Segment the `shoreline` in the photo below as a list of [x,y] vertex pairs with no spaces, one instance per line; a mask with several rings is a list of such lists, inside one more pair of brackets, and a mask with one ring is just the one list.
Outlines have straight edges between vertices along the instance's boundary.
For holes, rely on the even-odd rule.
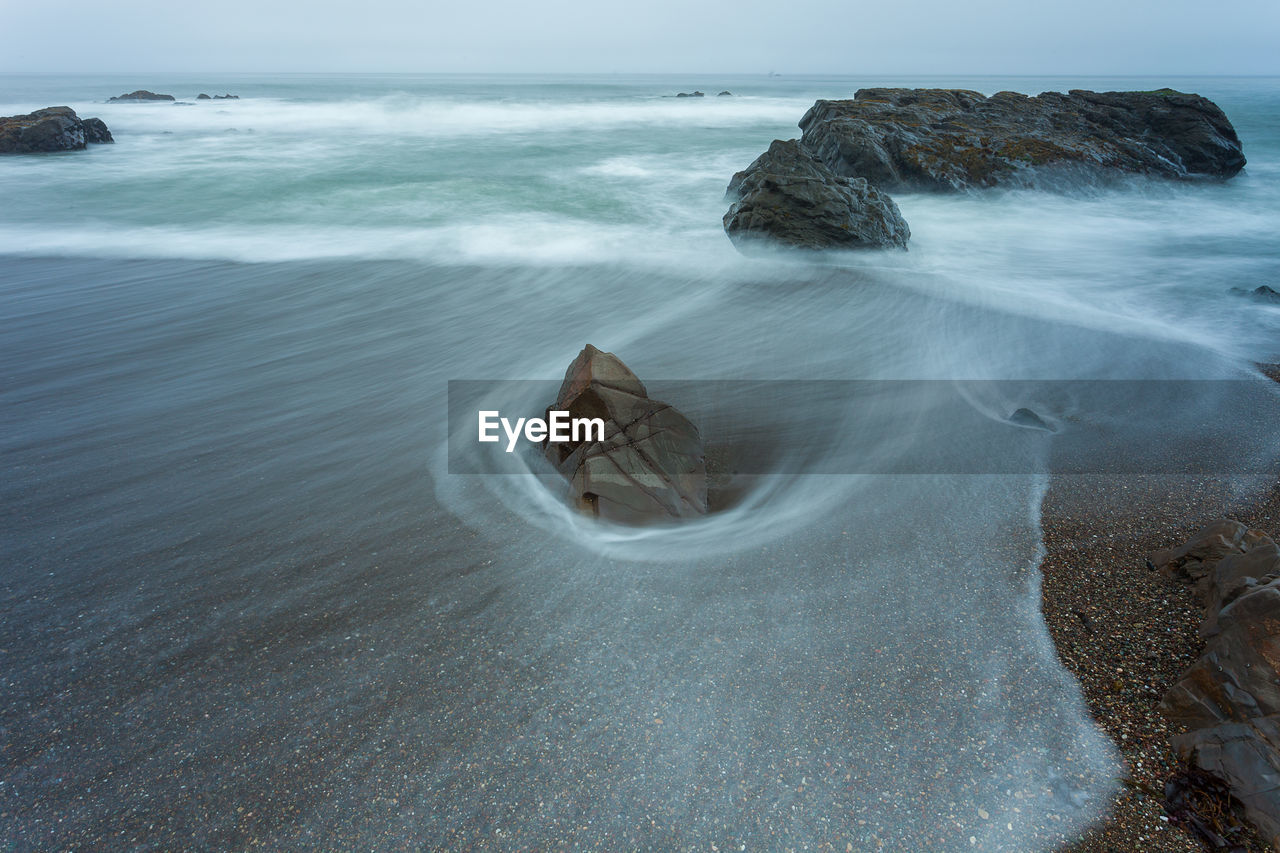
[[[1043,543],[1041,610],[1062,664],[1075,676],[1092,717],[1118,750],[1128,780],[1112,799],[1110,816],[1062,850],[1068,853],[1113,853],[1137,849],[1157,853],[1199,853],[1207,848],[1188,831],[1168,822],[1162,801],[1149,791],[1161,792],[1178,763],[1169,741],[1170,730],[1158,708],[1162,696],[1200,655],[1205,642],[1197,635],[1204,611],[1191,588],[1146,567],[1148,553],[1178,546],[1213,519],[1227,517],[1272,534],[1280,528],[1280,482],[1252,496],[1240,496],[1226,482],[1151,477],[1140,482],[1119,478],[1054,476],[1042,505]],[[1270,848],[1247,836],[1247,849],[1264,851]],[[1123,507],[1114,517],[1099,507]]]

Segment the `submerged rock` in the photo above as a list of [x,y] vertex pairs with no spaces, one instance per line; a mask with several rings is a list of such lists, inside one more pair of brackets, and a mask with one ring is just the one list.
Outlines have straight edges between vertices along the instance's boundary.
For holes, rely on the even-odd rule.
[[911,233],[893,200],[863,179],[837,176],[795,140],[777,141],[745,170],[734,175],[728,187],[727,196],[733,203],[722,220],[727,234],[740,249],[755,242],[807,249],[905,247]]
[[1036,429],[1051,432],[1057,432],[1056,428],[1048,423],[1039,415],[1031,409],[1023,407],[1016,410],[1009,416],[1008,421],[1012,424],[1022,427]]
[[707,512],[707,483],[703,446],[697,428],[670,405],[649,398],[642,382],[614,355],[587,345],[569,366],[555,403],[547,410],[568,411],[572,418],[599,418],[605,421],[604,440],[574,443],[544,443],[544,453],[558,471],[570,481],[570,495],[577,507],[599,518],[626,523],[645,523],[701,516]]
[[6,117],[0,117],[0,154],[51,152],[84,149],[87,143],[111,143],[113,139],[105,124],[100,119],[92,118],[81,120],[70,107],[58,106],[38,110],[30,114]]
[[705,96],[704,92],[699,91],[695,91],[690,93],[686,93],[682,92],[677,94],[675,97],[680,98],[685,98],[696,97],[700,98]]
[[209,95],[205,93],[201,93],[197,95],[197,100],[206,100],[211,99]]
[[1117,171],[1173,178],[1209,177],[1228,178],[1239,172],[1246,163],[1236,131],[1218,106],[1203,97],[1167,89],[1149,92],[1047,92],[1035,97],[1004,91],[988,98],[969,90],[879,88],[859,90],[852,100],[818,100],[801,120],[802,142],[839,175],[865,177],[881,188],[952,190],[992,186],[1027,177],[1028,173],[1049,166],[1073,166],[1091,171]]
[[1268,286],[1263,285],[1251,291],[1246,290],[1242,288],[1231,288],[1229,292],[1235,295],[1266,303],[1275,303],[1280,304],[1280,293]]
[[138,100],[155,101],[176,101],[175,97],[167,94],[159,94],[145,90],[138,90],[133,92],[110,98],[110,101]]
[[718,93],[717,97],[732,96],[731,92],[727,90],[723,90]]
[[1181,547],[1151,555],[1152,565],[1195,586],[1206,610],[1200,632],[1206,639],[1205,651],[1162,700],[1161,708],[1171,723],[1186,731],[1171,738],[1180,757],[1225,781],[1251,821],[1272,845],[1280,847],[1280,548],[1266,535],[1229,519],[1211,523]]

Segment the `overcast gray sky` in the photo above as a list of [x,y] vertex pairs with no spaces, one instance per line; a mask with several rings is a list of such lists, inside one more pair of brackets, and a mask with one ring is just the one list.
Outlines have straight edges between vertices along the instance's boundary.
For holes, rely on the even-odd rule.
[[448,4],[407,0],[64,0],[53,2],[0,1],[0,71],[46,71],[737,72],[927,74],[1280,74],[1280,0],[1241,0],[1227,5],[1185,0],[1080,0],[1076,2],[881,0],[874,2],[827,0],[635,0],[627,3],[572,0],[473,0]]

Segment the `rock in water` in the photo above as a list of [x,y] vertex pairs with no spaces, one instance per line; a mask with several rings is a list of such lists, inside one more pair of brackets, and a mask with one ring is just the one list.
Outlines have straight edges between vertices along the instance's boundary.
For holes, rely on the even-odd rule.
[[1235,295],[1251,299],[1259,302],[1280,304],[1280,293],[1268,286],[1263,285],[1251,291],[1240,288],[1231,288],[1229,292]]
[[85,135],[85,141],[88,143],[99,144],[110,143],[114,142],[112,135],[106,125],[101,119],[95,118],[86,118],[81,120]]
[[707,512],[707,483],[703,447],[697,428],[670,405],[650,399],[642,382],[614,355],[587,345],[568,368],[555,403],[547,410],[568,411],[571,418],[599,418],[605,421],[604,440],[574,443],[544,443],[544,453],[558,471],[570,481],[571,496],[577,506],[601,519],[636,524],[701,516]]
[[94,118],[81,120],[70,107],[58,106],[38,110],[30,114],[0,118],[0,154],[50,152],[85,149],[87,143],[108,143],[113,141],[110,132],[101,120]]
[[1280,549],[1271,538],[1234,521],[1224,520],[1212,523],[1179,548],[1151,555],[1153,565],[1195,585],[1206,610],[1200,633],[1207,638],[1205,651],[1162,700],[1161,709],[1173,725],[1186,730],[1171,739],[1180,757],[1226,781],[1234,797],[1244,806],[1246,817],[1280,850]]
[[159,94],[145,90],[137,90],[133,92],[110,98],[109,101],[136,100],[163,101],[175,101],[175,97],[167,94]]
[[739,249],[756,242],[806,249],[906,247],[911,232],[893,200],[870,185],[866,179],[837,176],[795,140],[776,141],[745,170],[734,175],[727,189],[727,198],[733,202],[723,219],[725,230]]
[[1021,180],[1042,167],[1068,165],[1094,172],[1116,171],[1179,178],[1204,177],[1229,178],[1240,171],[1246,163],[1237,134],[1221,109],[1204,97],[1166,89],[1149,92],[1047,92],[1035,97],[1005,91],[989,97],[963,89],[860,89],[851,100],[818,100],[800,121],[803,144],[839,175],[863,177],[882,189],[954,190],[990,186]]
[[1008,421],[1017,426],[1051,432],[1057,432],[1056,428],[1048,423],[1032,409],[1023,407],[1016,410],[1009,416]]
[[197,100],[208,100],[212,98],[206,93],[201,93],[197,95]]

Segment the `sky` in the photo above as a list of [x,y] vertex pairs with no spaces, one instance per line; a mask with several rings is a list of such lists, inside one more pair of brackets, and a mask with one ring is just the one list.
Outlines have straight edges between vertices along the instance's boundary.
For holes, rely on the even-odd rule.
[[670,73],[685,72],[820,74],[1280,74],[1280,0],[1244,0],[1216,7],[1201,0],[1082,0],[1049,3],[979,0],[945,3],[934,0],[711,0],[707,2],[664,0],[493,0],[445,3],[423,0],[219,0],[205,3],[176,0],[64,0],[41,3],[0,0],[0,71],[132,72],[137,71]]

